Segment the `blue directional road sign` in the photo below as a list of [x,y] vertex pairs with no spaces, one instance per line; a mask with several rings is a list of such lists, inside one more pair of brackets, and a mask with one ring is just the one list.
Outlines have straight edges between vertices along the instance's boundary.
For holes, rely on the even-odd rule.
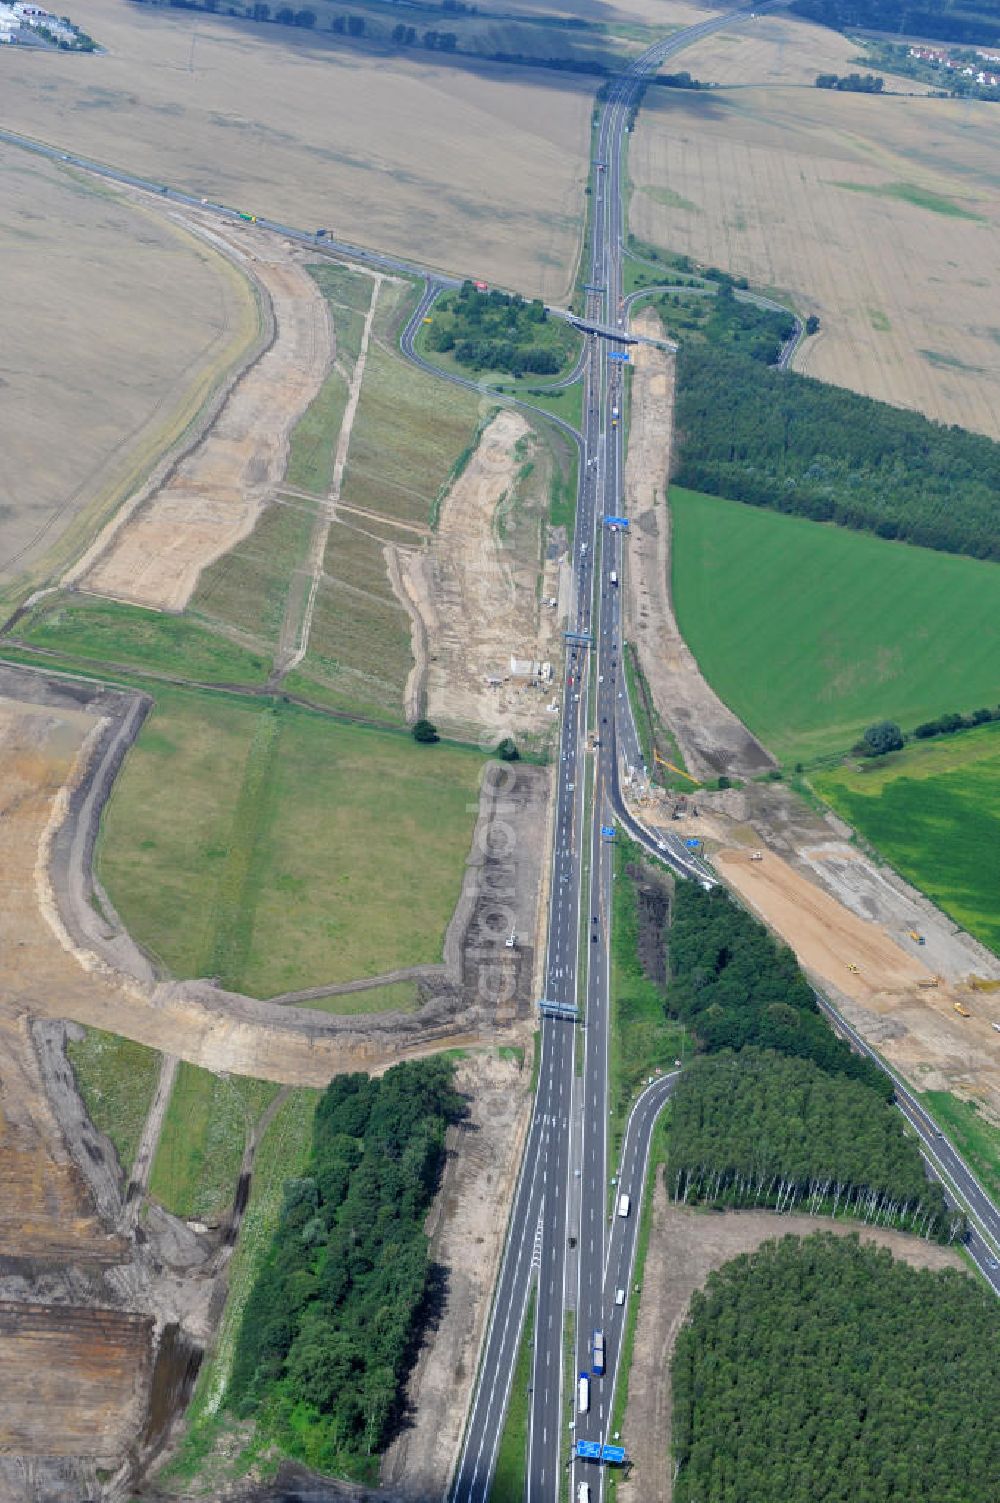
[[577,1456],[582,1459],[595,1460],[600,1461],[602,1448],[601,1443],[581,1440],[577,1440]]
[[629,526],[629,522],[628,518],[611,515],[604,515],[603,522],[605,526],[613,528],[620,528],[626,531]]
[[602,825],[601,832],[602,837],[606,839],[613,839],[615,835],[615,828],[611,826]]
[[689,838],[684,841],[687,848],[694,849],[700,848],[701,840],[697,838]]
[[630,357],[629,352],[609,351],[608,356],[609,360],[629,363]]
[[604,1445],[601,1459],[608,1464],[624,1464],[626,1457],[626,1453],[623,1447],[611,1445]]

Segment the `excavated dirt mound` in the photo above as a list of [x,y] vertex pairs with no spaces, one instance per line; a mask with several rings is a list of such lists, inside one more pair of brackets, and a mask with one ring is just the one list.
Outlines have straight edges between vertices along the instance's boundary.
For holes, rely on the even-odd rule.
[[540,507],[521,495],[519,473],[529,460],[537,467],[543,458],[528,423],[515,411],[503,410],[487,425],[471,458],[442,503],[438,525],[427,551],[398,551],[405,596],[423,625],[416,645],[424,657],[423,685],[429,718],[444,726],[496,732],[496,736],[551,732],[555,717],[545,708],[552,699],[552,688],[524,682],[511,674],[511,657],[558,667],[557,609],[539,604],[539,600],[559,597],[559,552],[539,563],[539,529],[543,524]]
[[[670,599],[670,525],[667,495],[673,424],[674,356],[656,346],[641,344],[635,347],[625,479],[626,510],[631,522],[626,558],[630,587],[624,594],[627,636],[634,643],[659,716],[674,734],[690,769],[701,779],[728,772],[750,777],[774,765],[771,757],[709,687],[677,626]],[[655,312],[646,309],[635,318],[633,328],[639,334],[662,340],[665,331]]]
[[87,1457],[114,1466],[131,1443],[141,1425],[149,1377],[152,1318],[115,1310],[50,1307],[1,1301],[0,1306],[0,1369],[4,1376],[0,1421],[0,1453],[16,1452],[28,1456]]
[[[756,862],[749,851],[727,849],[713,857],[718,871],[757,914],[791,946],[803,967],[841,1002],[847,1019],[920,1089],[949,1089],[979,1100],[995,1120],[1000,1119],[1000,1049],[992,1024],[1000,1021],[1000,994],[970,994],[959,982],[939,973],[937,985],[926,986],[936,978],[922,957],[935,949],[930,943],[911,952],[881,924],[853,910],[769,850]],[[855,903],[867,887],[881,880],[862,856],[841,845],[812,853],[817,863],[855,870],[856,880]],[[954,1010],[957,1001],[973,1014],[965,1018]]]
[[[274,342],[234,385],[217,418],[194,449],[175,466],[161,486],[132,513],[112,524],[90,552],[96,563],[78,579],[84,590],[150,607],[178,611],[187,605],[201,571],[246,537],[285,473],[289,432],[318,391],[332,357],[332,335],[325,300],[307,271],[275,237],[256,237],[253,243],[253,273],[274,314]],[[215,231],[210,239],[238,262],[250,263],[248,250]]]

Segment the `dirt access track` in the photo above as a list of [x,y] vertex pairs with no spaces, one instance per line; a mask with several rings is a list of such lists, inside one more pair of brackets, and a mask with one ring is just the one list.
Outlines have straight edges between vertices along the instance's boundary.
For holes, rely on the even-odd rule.
[[[510,657],[538,663],[550,661],[558,673],[561,645],[557,637],[558,609],[541,605],[538,598],[559,598],[560,546],[544,547],[546,497],[537,493],[539,470],[545,471],[544,451],[525,419],[513,410],[502,410],[486,424],[473,454],[442,503],[438,526],[426,550],[401,552],[401,574],[405,592],[423,627],[414,636],[416,675],[422,677],[428,715],[434,722],[453,729],[494,732],[498,737],[551,731],[554,718],[547,710],[554,686],[512,680]],[[527,495],[522,493],[521,469],[533,464]]]
[[[674,735],[691,772],[703,780],[725,773],[751,777],[775,765],[772,758],[709,687],[677,626],[670,599],[670,522],[667,493],[673,426],[674,356],[654,345],[640,344],[635,349],[629,416],[629,435],[625,474],[625,502],[630,524],[626,561],[631,588],[625,592],[627,636],[635,644],[656,712]],[[632,321],[633,332],[654,339],[664,339],[663,325],[653,310],[645,309]]]
[[201,235],[253,279],[271,337],[262,354],[237,376],[203,420],[201,436],[178,458],[169,459],[105,529],[65,580],[95,594],[158,609],[180,611],[188,604],[202,570],[247,536],[284,477],[290,432],[318,391],[334,356],[333,330],[323,295],[305,268],[304,255],[273,235],[227,229],[225,233],[194,216],[174,216]]
[[709,1274],[740,1254],[750,1253],[764,1242],[788,1235],[806,1236],[819,1230],[845,1236],[857,1233],[861,1241],[889,1249],[893,1256],[915,1266],[934,1269],[966,1267],[957,1252],[903,1234],[810,1216],[781,1216],[768,1212],[703,1212],[670,1204],[661,1173],[653,1194],[653,1216],[637,1325],[624,1430],[633,1467],[627,1480],[619,1483],[621,1503],[669,1503],[672,1493],[670,1365],[676,1336],[686,1316],[692,1294],[703,1285]]

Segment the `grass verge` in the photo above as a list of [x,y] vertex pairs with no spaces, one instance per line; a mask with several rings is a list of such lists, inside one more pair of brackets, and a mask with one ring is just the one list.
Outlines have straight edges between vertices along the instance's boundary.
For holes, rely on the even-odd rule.
[[127,1179],[130,1172],[159,1077],[160,1057],[155,1050],[103,1030],[87,1027],[81,1040],[68,1040],[66,1050],[81,1097],[94,1126],[111,1140]]
[[94,601],[72,605],[65,597],[37,606],[20,626],[19,637],[34,647],[50,650],[79,668],[107,664],[155,670],[176,678],[208,683],[262,684],[270,669],[270,659],[211,632],[185,618],[127,605]]
[[684,1026],[666,1017],[663,987],[646,975],[639,957],[640,919],[636,880],[628,868],[641,870],[639,848],[621,836],[616,839],[611,958],[611,1012],[609,1066],[609,1155],[617,1163],[630,1106],[651,1073],[672,1067],[675,1059],[691,1051]]
[[[300,1174],[308,1161],[312,1142],[312,1120],[320,1092],[305,1088],[291,1091],[266,1130],[255,1157],[249,1199],[228,1271],[228,1294],[216,1340],[202,1368],[187,1417],[185,1436],[175,1457],[160,1475],[161,1480],[186,1483],[201,1473],[209,1495],[243,1467],[240,1455],[234,1464],[231,1458],[240,1448],[228,1439],[239,1434],[239,1427],[229,1416],[220,1414],[244,1310],[261,1264],[269,1249],[278,1223],[285,1181]],[[211,1454],[218,1444],[217,1457]]]
[[512,1381],[509,1399],[498,1451],[496,1467],[489,1494],[489,1503],[523,1503],[526,1476],[529,1402],[533,1351],[536,1292],[534,1287],[530,1295]]
[[178,1068],[150,1174],[149,1191],[168,1211],[186,1220],[194,1219],[217,1225],[232,1208],[249,1131],[280,1089],[273,1083],[239,1076],[223,1077],[182,1061]]
[[975,1104],[961,1099],[946,1091],[933,1091],[922,1094],[922,1099],[936,1120],[995,1202],[1000,1204],[1000,1129],[983,1117]]

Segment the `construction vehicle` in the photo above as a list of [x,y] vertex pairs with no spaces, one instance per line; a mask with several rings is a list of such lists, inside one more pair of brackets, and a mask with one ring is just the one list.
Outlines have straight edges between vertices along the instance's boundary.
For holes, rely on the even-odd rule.
[[755,851],[751,854],[750,859],[753,862],[761,862],[763,859],[763,853],[759,851]]
[[919,945],[925,945],[925,939],[923,935],[912,929],[909,933],[910,938]]
[[932,988],[937,988],[940,983],[940,978],[936,976],[919,979],[917,983],[919,987],[927,989]]
[[849,972],[856,974],[860,972],[860,968],[857,964],[853,962],[848,962],[848,968]]
[[658,764],[681,776],[691,782],[697,785],[698,780],[661,756],[654,747],[654,761]]
[[953,1005],[955,1011],[961,1016],[967,1018],[971,1017],[972,1015],[969,1009],[960,1001],[955,1001]]

